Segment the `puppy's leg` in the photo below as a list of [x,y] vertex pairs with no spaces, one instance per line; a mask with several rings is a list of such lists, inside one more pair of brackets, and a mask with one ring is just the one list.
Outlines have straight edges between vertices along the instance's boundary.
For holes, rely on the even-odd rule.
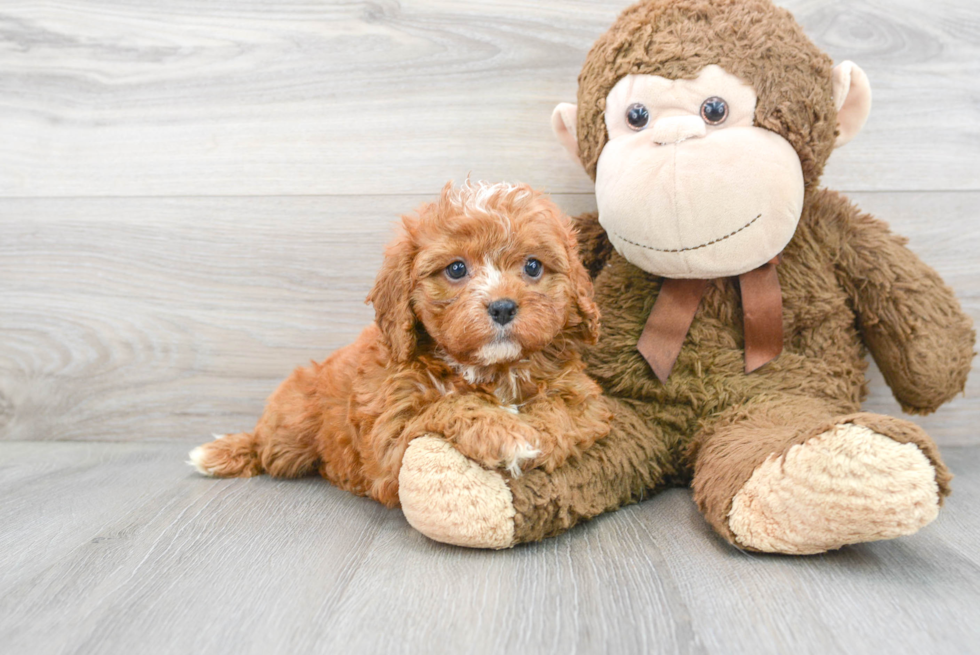
[[404,444],[401,453],[411,439],[427,434],[440,434],[457,450],[466,457],[488,468],[505,468],[515,476],[520,475],[523,468],[531,466],[541,454],[540,448],[541,436],[539,431],[508,409],[500,407],[493,401],[474,395],[460,395],[456,394],[433,402],[423,409],[406,427],[402,435]]
[[218,477],[251,477],[264,472],[257,456],[254,435],[247,433],[216,435],[216,440],[198,447],[189,453],[189,463],[204,475]]
[[549,391],[521,408],[521,417],[541,433],[539,444],[541,454],[534,464],[551,473],[571,457],[578,457],[598,440],[606,436],[610,430],[612,413],[597,384],[583,374],[566,376]]
[[316,438],[322,424],[321,406],[315,393],[316,372],[310,369],[298,368],[286,379],[269,399],[264,413],[253,432],[228,435],[190,451],[190,462],[202,474],[219,477],[249,477],[263,473],[279,477],[299,477],[315,471],[319,461],[316,445]]

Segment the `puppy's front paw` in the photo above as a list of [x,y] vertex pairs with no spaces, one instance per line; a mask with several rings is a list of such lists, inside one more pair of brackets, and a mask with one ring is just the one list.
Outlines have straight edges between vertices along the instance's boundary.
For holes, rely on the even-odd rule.
[[522,471],[533,466],[542,455],[537,432],[525,423],[516,420],[507,422],[495,423],[488,422],[482,425],[476,425],[451,440],[458,451],[466,457],[489,469],[505,469],[513,477],[521,476]]
[[517,440],[504,446],[499,466],[509,472],[512,477],[519,477],[525,467],[529,468],[533,465],[535,460],[541,456],[542,451],[522,440]]

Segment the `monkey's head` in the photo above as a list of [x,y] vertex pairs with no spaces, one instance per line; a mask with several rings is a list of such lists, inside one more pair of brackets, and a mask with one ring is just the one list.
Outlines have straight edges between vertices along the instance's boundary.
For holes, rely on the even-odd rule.
[[806,191],[816,186],[830,152],[858,134],[870,111],[871,95],[866,75],[850,61],[837,66],[807,38],[790,13],[765,0],[645,0],[629,8],[592,47],[579,78],[578,105],[559,104],[551,121],[559,140],[595,181],[599,220],[616,249],[631,262],[650,273],[675,278],[713,278],[740,274],[767,263],[790,242],[800,218]]

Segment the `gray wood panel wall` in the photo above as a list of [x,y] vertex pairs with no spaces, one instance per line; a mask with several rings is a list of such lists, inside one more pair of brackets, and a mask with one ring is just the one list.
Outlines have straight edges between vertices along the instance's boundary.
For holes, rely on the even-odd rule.
[[[589,180],[563,153],[550,134],[549,115],[556,102],[574,100],[577,74],[588,47],[628,2],[619,0],[335,2],[66,0],[60,3],[4,2],[0,7],[0,440],[201,440],[208,432],[250,428],[275,384],[294,367],[350,341],[373,314],[364,302],[393,219],[436,193],[449,178],[526,181],[551,192],[570,213],[594,207]],[[866,131],[833,157],[823,180],[911,237],[911,247],[944,274],[973,316],[980,319],[980,168],[980,12],[973,0],[795,0],[783,2],[836,61],[852,58],[868,73],[876,96]],[[974,374],[966,395],[922,422],[942,445],[980,445],[980,380]],[[898,412],[878,375],[867,407],[877,411]]]
[[[594,209],[591,184],[553,141],[548,120],[555,103],[574,100],[577,73],[589,46],[630,0],[166,0],[0,0],[0,645],[10,653],[338,653],[977,653],[980,642],[980,551],[975,507],[980,500],[980,376],[974,374],[965,395],[921,422],[942,443],[956,489],[935,523],[915,536],[805,558],[765,557],[734,550],[713,534],[684,490],[674,489],[544,542],[498,553],[444,547],[415,532],[400,514],[316,480],[209,480],[182,463],[188,445],[220,432],[251,428],[270,390],[293,368],[349,342],[374,315],[364,303],[394,219],[436,194],[448,179],[522,180],[551,192],[569,213]],[[875,90],[875,108],[863,134],[832,158],[824,179],[911,238],[910,246],[944,275],[974,317],[980,320],[980,3],[976,0],[781,0],[835,60],[852,59],[866,69]],[[872,371],[870,410],[899,412],[880,376]]]

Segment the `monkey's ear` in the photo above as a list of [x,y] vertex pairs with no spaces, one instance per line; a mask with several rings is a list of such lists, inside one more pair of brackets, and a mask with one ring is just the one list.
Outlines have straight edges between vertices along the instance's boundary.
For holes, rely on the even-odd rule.
[[386,248],[385,257],[374,286],[366,300],[374,306],[376,314],[376,323],[395,360],[401,362],[408,361],[414,353],[416,345],[415,325],[417,320],[411,306],[411,272],[414,248],[410,236],[406,232]]
[[863,70],[851,61],[845,61],[833,68],[833,97],[838,114],[838,124],[839,134],[835,142],[835,148],[843,146],[856,136],[864,126],[870,112],[872,96],[869,81]]
[[578,144],[576,132],[577,120],[577,105],[566,103],[562,103],[557,106],[553,112],[551,121],[553,132],[560,142],[575,161],[581,166],[581,162],[578,152]]

